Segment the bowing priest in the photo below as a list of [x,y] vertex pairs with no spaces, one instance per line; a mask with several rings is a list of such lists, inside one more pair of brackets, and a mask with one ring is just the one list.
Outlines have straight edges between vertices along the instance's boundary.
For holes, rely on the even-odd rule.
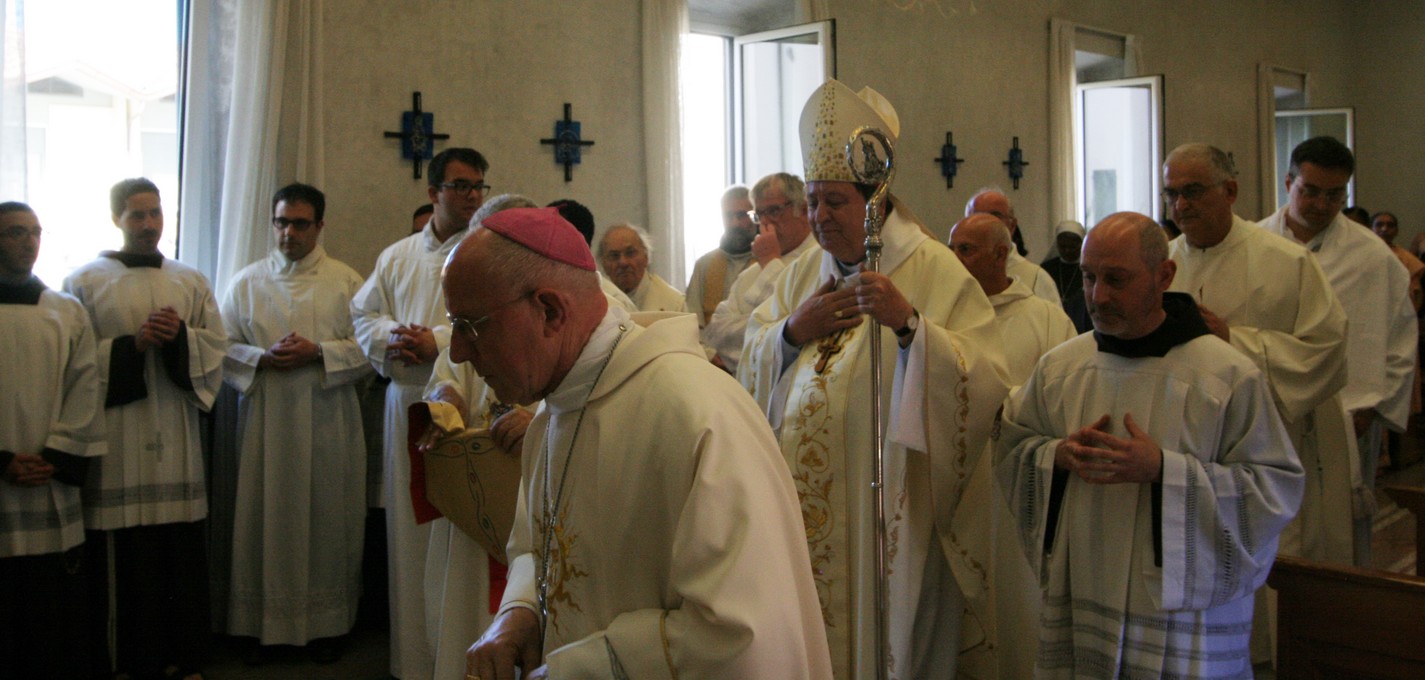
[[150,180],[139,178],[120,181],[110,189],[112,220],[124,235],[121,251],[103,251],[97,259],[72,272],[63,287],[84,305],[96,330],[99,374],[104,377],[108,452],[90,471],[83,494],[88,565],[97,620],[113,624],[110,665],[120,673],[195,676],[209,643],[208,572],[204,532],[208,508],[199,414],[211,408],[222,381],[222,367],[227,343],[217,303],[206,278],[195,269],[164,257],[158,247],[164,224],[159,189]]
[[73,296],[48,289],[31,271],[39,253],[42,229],[36,213],[23,202],[0,202],[0,327],[0,370],[6,377],[5,389],[0,391],[0,677],[63,680],[87,677],[92,673],[86,614],[89,604],[82,553],[85,538],[80,495],[91,460],[107,451],[94,334],[86,310]]
[[1276,555],[1278,534],[1298,509],[1305,477],[1273,402],[1268,380],[1247,356],[1212,334],[1189,295],[1167,292],[1175,273],[1163,231],[1150,217],[1117,212],[1089,231],[1082,254],[1085,295],[1096,328],[1051,350],[1005,405],[995,453],[995,471],[1021,532],[1021,544],[1044,589],[1035,678],[1120,677],[1243,678],[1253,675],[1248,646],[1254,591],[1264,583]]
[[1025,282],[1007,272],[1008,255],[1015,248],[1009,230],[999,219],[988,213],[975,213],[954,225],[950,231],[949,244],[951,249],[987,295],[995,311],[996,323],[1000,330],[1010,385],[1022,385],[1041,356],[1049,350],[1077,334],[1072,322],[1061,307],[1035,295]]
[[443,279],[453,328],[451,359],[469,363],[504,403],[544,402],[525,435],[520,495],[509,547],[510,573],[500,612],[468,656],[467,679],[509,678],[519,666],[526,677],[826,678],[829,664],[792,484],[761,414],[737,382],[711,365],[698,344],[696,319],[689,314],[629,314],[609,306],[598,285],[593,256],[577,232],[552,209],[509,209],[490,217],[452,254]]
[[239,393],[239,457],[227,632],[258,639],[249,660],[261,658],[263,645],[306,645],[314,661],[335,662],[341,653],[337,638],[349,632],[356,618],[366,513],[364,436],[356,384],[372,370],[355,338],[349,304],[363,280],[352,268],[328,255],[319,241],[324,231],[325,194],[313,186],[297,183],[280,188],[272,198],[272,224],[276,246],[267,258],[247,266],[236,275],[221,303],[229,343],[223,378]]
[[[459,678],[465,666],[465,652],[490,624],[499,603],[507,568],[493,558],[485,548],[448,518],[443,516],[431,521],[425,573],[425,603],[428,629],[435,661],[434,678]],[[450,403],[460,416],[466,430],[490,429],[495,442],[512,455],[518,456],[523,436],[533,414],[523,406],[500,403],[469,364],[452,362],[448,345],[435,362],[424,396],[425,401]],[[502,194],[488,199],[470,220],[473,228],[491,215],[506,209],[538,207],[533,201],[519,194]],[[422,453],[445,432],[432,423],[420,445]]]
[[[873,187],[857,184],[845,159],[845,144],[857,126],[874,126],[895,140],[900,123],[890,103],[869,87],[858,93],[831,79],[814,92],[802,111],[800,126],[809,219],[821,249],[808,251],[787,266],[770,297],[751,314],[738,375],[772,421],[801,502],[809,551],[836,678],[874,678],[878,664],[874,509],[871,487],[873,450],[870,362],[881,361],[881,406],[886,414],[885,497],[891,547],[888,638],[894,677],[953,677],[960,639],[961,591],[983,594],[983,571],[967,560],[953,526],[964,481],[982,456],[996,410],[1005,393],[1004,365],[993,310],[981,289],[949,250],[935,240],[901,200],[891,194],[884,204],[882,273],[863,271],[866,203]],[[982,640],[979,600],[972,599],[970,645]],[[870,356],[870,334],[882,334],[882,357]]]
[[470,219],[482,204],[489,187],[484,181],[489,165],[484,156],[474,149],[455,147],[433,156],[428,166],[428,194],[436,210],[423,231],[407,237],[386,248],[378,258],[375,269],[350,302],[357,339],[375,370],[392,381],[387,389],[384,422],[384,468],[382,505],[386,508],[391,632],[391,675],[406,680],[431,677],[434,663],[426,622],[424,577],[431,525],[416,525],[410,492],[407,407],[421,398],[440,351],[449,344],[450,330],[445,317],[440,272],[446,257],[466,234]]
[[[1017,249],[1011,249],[1007,264],[1008,272],[1027,286],[1038,296],[1055,304],[1062,304],[1062,300],[1055,280],[1046,269],[1025,258]],[[1012,203],[1007,195],[1000,189],[988,187],[976,192],[967,203],[965,209],[965,218],[981,212],[995,216],[1010,229],[1012,241],[1020,232]]]

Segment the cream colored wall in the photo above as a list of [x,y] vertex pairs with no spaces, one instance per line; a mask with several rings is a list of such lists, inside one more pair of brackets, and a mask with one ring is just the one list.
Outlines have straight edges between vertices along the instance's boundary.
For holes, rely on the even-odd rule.
[[[326,247],[365,275],[383,248],[408,233],[411,212],[427,199],[425,179],[413,180],[410,161],[401,160],[397,140],[384,139],[381,132],[399,129],[400,113],[410,108],[412,90],[423,92],[423,109],[434,113],[436,131],[452,135],[435,147],[470,146],[482,151],[492,166],[487,178],[497,193],[517,191],[542,204],[561,198],[574,198],[590,207],[601,226],[617,220],[646,224],[641,119],[638,0],[522,0],[518,2],[475,2],[468,0],[343,0],[325,3],[326,187],[328,198]],[[566,101],[573,104],[573,118],[582,122],[584,138],[594,140],[567,185],[549,147],[537,140],[550,137]]]
[[[1425,196],[1400,169],[1425,135],[1417,118],[1396,112],[1419,110],[1425,95],[1419,74],[1425,51],[1414,39],[1421,34],[1422,3],[1354,3],[1347,0],[1208,0],[1197,2],[1058,0],[828,0],[825,5],[836,21],[840,78],[854,87],[874,85],[896,105],[903,123],[897,190],[943,239],[974,189],[990,183],[1010,187],[1002,162],[1015,134],[1030,165],[1013,199],[1034,260],[1047,255],[1050,225],[1062,217],[1049,213],[1047,80],[1050,18],[1057,17],[1141,37],[1144,73],[1165,74],[1167,149],[1187,141],[1207,141],[1233,152],[1242,174],[1239,214],[1259,219],[1256,107],[1256,67],[1263,61],[1311,72],[1314,106],[1356,105],[1362,201],[1369,207],[1398,208],[1407,232],[1425,223]],[[395,129],[413,90],[421,90],[438,128],[453,138],[437,146],[471,145],[488,155],[493,167],[488,179],[500,191],[520,191],[543,203],[566,195],[592,206],[601,227],[619,219],[646,224],[646,196],[640,125],[639,0],[591,0],[502,2],[346,0],[326,3],[327,192],[330,198],[328,248],[362,272],[368,271],[380,250],[403,234],[411,210],[425,199],[424,182],[413,181],[393,142],[379,133]],[[549,136],[566,100],[596,143],[568,185],[540,138]],[[947,190],[934,162],[947,129],[953,130],[964,163],[953,190]],[[1369,50],[1371,27],[1380,27],[1380,45]]]
[[1425,2],[1376,2],[1360,3],[1351,25],[1352,53],[1357,75],[1349,82],[1347,102],[1356,106],[1357,193],[1360,204],[1372,211],[1388,210],[1397,214],[1402,229],[1396,243],[1408,248],[1414,234],[1425,231],[1425,196],[1420,161],[1425,142],[1425,78],[1421,75],[1425,62],[1425,47],[1420,38],[1425,35]]
[[[1333,0],[1166,3],[1089,0],[976,0],[904,1],[830,0],[830,10],[837,19],[838,70],[841,78],[854,88],[869,84],[883,92],[898,109],[902,123],[897,190],[942,238],[977,187],[990,184],[1012,187],[1003,165],[1013,137],[1018,136],[1029,165],[1017,191],[1010,191],[1033,261],[1048,255],[1051,225],[1069,215],[1049,215],[1048,152],[1048,76],[1049,22],[1056,17],[1141,38],[1142,74],[1165,75],[1165,150],[1188,141],[1206,141],[1233,153],[1242,177],[1238,211],[1246,218],[1259,219],[1256,104],[1257,64],[1264,61],[1311,71],[1316,101],[1326,106],[1344,103],[1347,69],[1338,57],[1347,45],[1345,3]],[[953,189],[948,191],[933,162],[948,130],[953,130],[963,163]]]

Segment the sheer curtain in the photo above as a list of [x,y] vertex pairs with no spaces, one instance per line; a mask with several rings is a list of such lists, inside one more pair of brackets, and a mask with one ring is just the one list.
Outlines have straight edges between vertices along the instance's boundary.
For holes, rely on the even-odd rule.
[[682,35],[688,32],[688,14],[685,0],[642,0],[642,48],[644,157],[648,197],[648,229],[657,249],[674,256],[658,258],[653,269],[666,280],[680,286],[688,278],[684,258],[681,133],[681,109],[679,83],[679,68]]
[[24,38],[24,0],[0,0],[0,71],[3,75],[3,82],[0,86],[0,200],[27,200],[27,155],[26,80]]
[[[272,245],[270,196],[281,185],[297,180],[322,187],[323,164],[321,100],[322,0],[192,0],[188,28],[188,52],[183,75],[183,128],[179,259],[204,271],[220,299],[237,270],[265,256]],[[210,590],[213,630],[227,631],[227,611],[238,458],[233,433],[238,431],[235,391],[225,385],[214,407],[208,435]]]
[[270,196],[280,185],[297,180],[321,187],[324,179],[324,156],[322,140],[322,0],[193,0],[189,33],[189,50],[185,80],[182,197],[183,235],[179,258],[207,273],[219,295],[237,270],[264,256],[272,245],[270,231],[261,228],[270,218]]

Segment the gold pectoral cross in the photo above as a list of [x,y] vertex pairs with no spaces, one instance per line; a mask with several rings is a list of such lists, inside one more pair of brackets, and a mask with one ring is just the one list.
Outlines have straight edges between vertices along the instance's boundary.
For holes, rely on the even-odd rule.
[[823,337],[818,343],[817,348],[820,357],[814,367],[815,372],[820,375],[824,373],[832,357],[840,352],[843,347],[843,337],[845,333],[845,328]]

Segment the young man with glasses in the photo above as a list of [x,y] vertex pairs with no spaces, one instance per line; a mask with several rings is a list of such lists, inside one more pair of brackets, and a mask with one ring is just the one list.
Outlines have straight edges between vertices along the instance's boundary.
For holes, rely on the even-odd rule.
[[361,585],[359,576],[364,534],[366,469],[364,437],[356,384],[371,373],[371,367],[355,338],[349,304],[363,280],[352,268],[332,258],[318,242],[324,230],[325,197],[320,190],[306,184],[290,184],[273,196],[274,251],[237,273],[220,307],[230,343],[224,366],[225,381],[240,393],[238,444],[240,448],[228,615],[228,633],[257,639],[248,660],[262,660],[262,645],[306,645],[314,661],[332,663],[341,656],[337,638],[348,633],[354,623]]
[[753,206],[746,186],[734,185],[724,192],[721,203],[724,232],[718,248],[703,255],[696,262],[686,290],[686,305],[688,310],[698,315],[699,327],[706,326],[718,304],[727,297],[731,284],[752,260],[751,244],[758,231],[753,219]]
[[84,612],[90,607],[83,560],[85,538],[80,495],[92,458],[107,451],[94,333],[84,307],[74,297],[49,289],[32,272],[43,232],[35,212],[23,202],[0,202],[0,322],[8,331],[0,334],[0,372],[7,376],[6,389],[0,392],[0,677],[48,679],[83,678],[92,673]]
[[1290,196],[1287,204],[1259,224],[1262,228],[1305,245],[1315,256],[1347,314],[1347,381],[1340,395],[1347,411],[1351,413],[1359,454],[1354,557],[1357,566],[1369,566],[1374,482],[1383,426],[1401,433],[1407,425],[1416,352],[1417,325],[1409,294],[1409,275],[1381,239],[1347,219],[1342,213],[1355,163],[1351,150],[1332,137],[1315,137],[1295,147],[1284,182]]
[[381,254],[373,272],[350,303],[357,340],[374,368],[392,381],[387,389],[384,428],[384,464],[382,504],[386,507],[391,624],[391,674],[403,678],[431,677],[435,656],[427,637],[424,598],[425,565],[431,525],[416,525],[409,491],[410,468],[407,450],[407,406],[421,398],[439,353],[449,344],[450,330],[439,279],[446,257],[468,233],[469,221],[482,204],[490,185],[484,184],[489,162],[476,150],[468,148],[449,148],[434,156],[428,166],[428,193],[435,210],[425,229],[391,245]]

